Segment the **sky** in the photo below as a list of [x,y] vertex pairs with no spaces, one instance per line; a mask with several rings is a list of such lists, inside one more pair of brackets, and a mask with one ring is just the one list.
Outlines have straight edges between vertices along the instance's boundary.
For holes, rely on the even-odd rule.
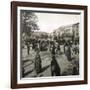
[[79,22],[80,22],[80,15],[70,14],[62,14],[48,13],[34,13],[36,14],[38,18],[38,22],[37,23],[40,29],[39,31],[41,31],[49,33],[54,32],[52,31],[58,28],[63,25],[67,25],[72,24]]

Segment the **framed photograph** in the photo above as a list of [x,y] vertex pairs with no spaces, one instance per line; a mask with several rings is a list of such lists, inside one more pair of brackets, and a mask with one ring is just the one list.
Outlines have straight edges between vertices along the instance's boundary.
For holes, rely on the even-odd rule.
[[87,84],[87,6],[77,5],[58,4],[42,3],[22,2],[17,2],[13,1],[12,3],[11,1],[11,88],[23,88],[38,87],[55,86],[72,85],[83,84]]

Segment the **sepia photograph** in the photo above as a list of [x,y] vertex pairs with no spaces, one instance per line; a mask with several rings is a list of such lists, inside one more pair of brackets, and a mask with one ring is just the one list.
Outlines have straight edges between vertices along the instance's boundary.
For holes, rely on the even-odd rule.
[[80,38],[79,34],[80,26],[79,28],[80,22],[80,13],[74,13],[50,12],[49,13],[45,11],[45,12],[34,11],[28,10],[20,10],[20,22],[21,40],[21,78],[28,77],[28,78],[35,77],[45,77],[62,76],[75,75],[79,75],[79,38]]

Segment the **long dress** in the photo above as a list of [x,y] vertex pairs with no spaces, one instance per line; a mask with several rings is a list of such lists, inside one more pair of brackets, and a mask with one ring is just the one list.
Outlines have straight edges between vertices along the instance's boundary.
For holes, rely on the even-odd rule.
[[55,58],[53,56],[51,63],[51,72],[52,76],[60,76],[61,75],[60,72],[61,71],[59,66]]
[[67,60],[70,61],[71,59],[71,50],[70,46],[66,46],[65,49],[65,55],[67,56]]
[[39,54],[37,54],[35,60],[35,69],[37,74],[40,73],[41,69],[41,59]]

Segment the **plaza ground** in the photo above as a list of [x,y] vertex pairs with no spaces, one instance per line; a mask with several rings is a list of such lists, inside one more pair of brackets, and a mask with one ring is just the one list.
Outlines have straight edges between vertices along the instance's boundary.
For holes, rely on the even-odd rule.
[[[27,53],[27,51],[25,48],[22,52],[23,56],[22,54],[23,57],[22,58],[24,70],[24,74],[25,73],[24,77],[47,77],[51,76],[51,62],[52,58],[51,53],[50,51],[42,51],[40,52],[41,62],[42,69],[40,73],[38,74],[37,75],[34,67],[35,61],[35,56],[36,54],[34,50],[30,50],[30,51],[29,55],[25,54]],[[72,73],[72,69],[75,63],[73,64],[73,61],[76,62],[75,61],[79,63],[79,57],[77,56],[78,57],[74,57],[74,59],[72,59],[72,61],[68,61],[67,58],[67,56],[63,53],[59,54],[57,54],[56,57],[56,59],[61,70],[61,75],[71,75]]]

